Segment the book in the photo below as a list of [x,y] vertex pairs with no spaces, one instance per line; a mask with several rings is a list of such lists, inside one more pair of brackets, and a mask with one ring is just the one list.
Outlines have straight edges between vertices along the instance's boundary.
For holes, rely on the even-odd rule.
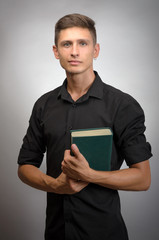
[[95,128],[91,129],[86,129],[70,130],[71,134],[71,145],[76,144],[79,149],[79,150],[86,159],[88,162],[90,167],[95,170],[102,171],[110,171],[111,167],[111,159],[112,145],[113,133],[111,129],[109,128]]

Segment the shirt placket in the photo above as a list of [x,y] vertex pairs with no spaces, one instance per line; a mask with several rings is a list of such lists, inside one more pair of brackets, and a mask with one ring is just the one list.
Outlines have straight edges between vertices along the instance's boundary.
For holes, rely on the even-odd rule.
[[[71,195],[65,195],[64,198],[64,211],[65,229],[65,238],[66,240],[70,240],[73,239],[72,232],[73,234],[73,230],[72,213],[72,200]],[[65,145],[66,149],[70,148],[71,143],[70,142],[70,130],[73,129],[74,124],[74,120],[76,112],[77,104],[75,103],[70,103],[70,107],[68,111],[66,126],[66,141]]]

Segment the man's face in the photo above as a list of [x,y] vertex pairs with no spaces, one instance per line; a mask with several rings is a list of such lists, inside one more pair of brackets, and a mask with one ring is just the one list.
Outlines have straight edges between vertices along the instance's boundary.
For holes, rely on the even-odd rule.
[[88,72],[93,70],[93,58],[97,57],[99,53],[99,44],[94,45],[92,36],[89,30],[85,28],[75,27],[71,27],[73,28],[68,28],[61,31],[59,35],[58,44],[58,46],[53,46],[54,53],[56,58],[60,60],[60,62],[61,66],[65,69],[67,73],[79,74],[88,71]]

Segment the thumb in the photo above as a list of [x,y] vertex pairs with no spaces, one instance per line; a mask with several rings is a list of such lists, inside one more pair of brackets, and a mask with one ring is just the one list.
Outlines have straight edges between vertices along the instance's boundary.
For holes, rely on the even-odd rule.
[[80,152],[77,146],[75,145],[77,144],[72,144],[71,147],[72,152],[74,153],[75,157],[79,157],[81,153]]

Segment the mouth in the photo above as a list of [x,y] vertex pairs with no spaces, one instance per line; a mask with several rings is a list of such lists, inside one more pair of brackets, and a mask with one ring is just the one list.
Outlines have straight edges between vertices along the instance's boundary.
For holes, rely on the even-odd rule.
[[81,62],[82,61],[75,60],[72,60],[68,61],[71,65],[76,66],[80,64]]

